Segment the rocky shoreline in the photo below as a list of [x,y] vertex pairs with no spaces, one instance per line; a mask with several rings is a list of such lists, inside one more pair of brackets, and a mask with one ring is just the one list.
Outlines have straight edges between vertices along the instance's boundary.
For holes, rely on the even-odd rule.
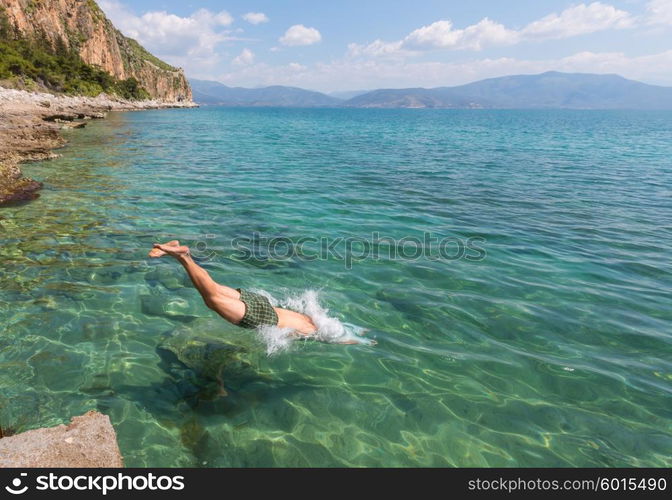
[[[35,199],[42,184],[35,180],[24,177],[20,169],[21,162],[39,161],[58,157],[51,151],[67,143],[60,133],[61,129],[85,127],[89,120],[105,118],[108,111],[127,111],[153,109],[198,107],[193,102],[129,101],[103,95],[94,98],[61,96],[44,93],[36,93],[0,87],[0,206]],[[107,416],[93,412],[81,417],[74,417],[70,425],[47,429],[39,429],[8,437],[0,431],[0,468],[7,467],[123,467],[123,461],[117,445],[115,432]]]
[[108,417],[92,410],[83,416],[74,417],[68,425],[33,430],[0,439],[0,468],[120,468],[124,466],[123,459],[118,446],[115,432]]
[[23,177],[19,166],[21,162],[39,161],[53,158],[57,156],[52,150],[63,146],[66,142],[60,134],[60,129],[84,127],[89,120],[104,118],[109,111],[126,111],[173,108],[187,108],[198,107],[194,102],[167,102],[155,100],[137,101],[129,101],[105,95],[95,97],[61,96],[10,89],[0,88],[0,206],[37,198],[42,184],[35,180]]

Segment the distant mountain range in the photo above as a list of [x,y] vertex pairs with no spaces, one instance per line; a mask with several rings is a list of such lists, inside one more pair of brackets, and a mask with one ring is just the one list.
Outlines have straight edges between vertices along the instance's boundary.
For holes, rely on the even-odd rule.
[[329,95],[297,88],[277,86],[256,89],[234,88],[215,82],[191,80],[195,102],[207,105],[244,106],[311,107],[388,108],[479,109],[672,109],[672,88],[650,85],[627,79],[617,75],[574,74],[548,72],[537,75],[522,75],[493,78],[455,87],[396,89],[336,93]]
[[353,98],[370,92],[370,90],[356,90],[352,91],[337,91],[328,93],[329,96],[344,100],[348,100]]
[[190,79],[195,102],[204,105],[240,106],[277,107],[332,107],[339,106],[345,101],[324,94],[293,87],[276,86],[254,89],[227,86],[218,82]]

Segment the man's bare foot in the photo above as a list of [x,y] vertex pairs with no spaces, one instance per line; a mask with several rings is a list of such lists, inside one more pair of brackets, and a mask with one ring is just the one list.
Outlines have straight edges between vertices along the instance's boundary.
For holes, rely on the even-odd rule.
[[[157,248],[157,244],[155,244],[153,249],[149,252],[149,257],[152,258],[159,258],[164,256],[168,253],[164,251],[159,248]],[[164,245],[168,246],[179,246],[179,241],[175,240],[169,242]]]
[[154,248],[149,254],[149,258],[160,258],[169,255],[173,257],[179,257],[188,256],[190,253],[189,248],[185,246],[180,246],[179,241],[175,240],[164,244],[154,244]]

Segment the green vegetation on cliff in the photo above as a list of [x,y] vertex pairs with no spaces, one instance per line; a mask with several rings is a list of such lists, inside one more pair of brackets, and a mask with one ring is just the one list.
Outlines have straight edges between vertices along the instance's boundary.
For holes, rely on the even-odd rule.
[[68,50],[62,41],[55,49],[47,43],[36,40],[25,40],[16,38],[2,9],[0,7],[0,79],[31,88],[48,90],[53,92],[77,95],[95,96],[104,92],[128,99],[148,99],[149,95],[135,78],[118,80],[103,70],[85,63],[75,50]]
[[125,53],[125,63],[132,67],[133,65],[143,61],[147,61],[151,63],[155,66],[165,71],[176,72],[178,69],[166,63],[146,50],[135,40],[124,36],[120,34],[123,38],[123,42],[119,44],[123,46],[125,45],[128,49]]

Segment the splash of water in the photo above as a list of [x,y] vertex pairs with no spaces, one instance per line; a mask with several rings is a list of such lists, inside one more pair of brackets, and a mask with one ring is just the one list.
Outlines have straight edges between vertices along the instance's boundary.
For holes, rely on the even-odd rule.
[[[363,337],[367,330],[355,325],[343,322],[336,318],[329,316],[329,310],[320,304],[318,291],[307,290],[298,295],[288,295],[280,299],[263,290],[255,290],[253,291],[268,298],[272,305],[304,314],[310,317],[318,329],[317,333],[309,338],[324,342],[337,344],[354,343],[371,345],[375,342]],[[266,346],[267,354],[271,356],[287,350],[291,347],[294,341],[299,339],[291,329],[283,329],[276,327],[261,327],[259,331],[259,336]]]

